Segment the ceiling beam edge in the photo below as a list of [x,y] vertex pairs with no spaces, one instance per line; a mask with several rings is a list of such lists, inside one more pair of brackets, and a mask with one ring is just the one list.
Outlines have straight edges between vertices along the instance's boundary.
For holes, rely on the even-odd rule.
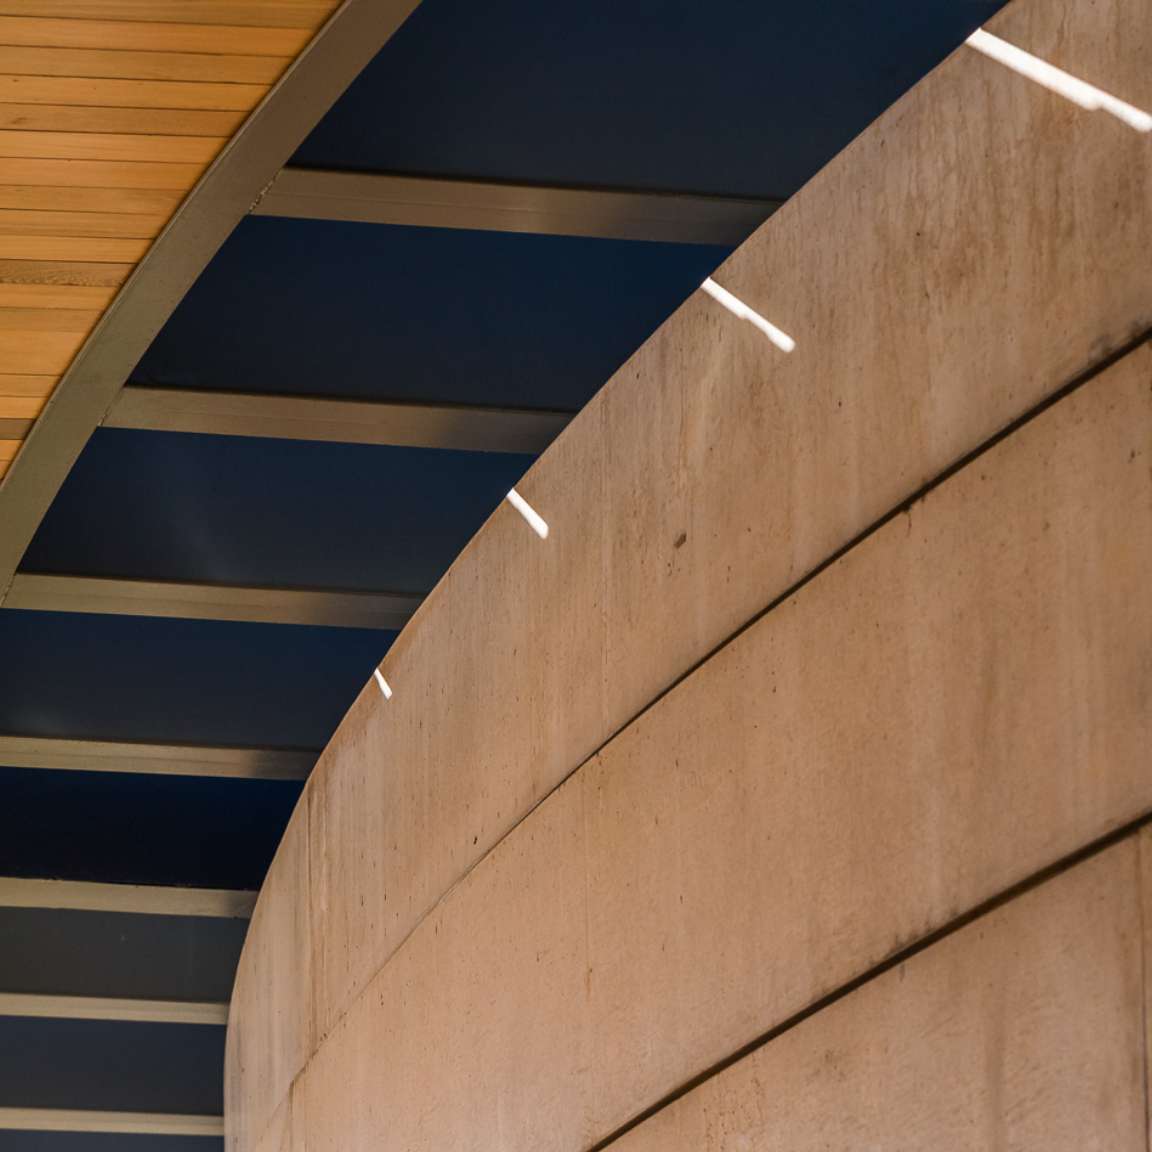
[[18,572],[14,577],[4,608],[40,611],[85,613],[372,629],[401,631],[423,599],[421,595],[318,589],[274,588]]
[[319,754],[313,750],[223,746],[175,745],[48,737],[4,733],[0,735],[0,763],[8,767],[56,770],[296,781],[306,779]]
[[573,418],[572,412],[374,401],[130,385],[124,388],[103,422],[103,427],[145,430],[460,450],[540,455]]
[[610,239],[735,246],[741,243],[780,206],[781,201],[651,191],[581,188],[285,167],[253,208],[254,215],[422,227],[462,229]]
[[169,1000],[157,1000],[15,993],[0,992],[0,1016],[128,1022],[141,1022],[219,1026],[227,1025],[228,1003]]
[[257,895],[256,891],[200,888],[186,888],[17,877],[0,877],[0,907],[51,909],[198,918],[247,919],[251,917]]
[[171,1114],[0,1107],[0,1130],[138,1134],[209,1137],[224,1137],[224,1118],[217,1116]]

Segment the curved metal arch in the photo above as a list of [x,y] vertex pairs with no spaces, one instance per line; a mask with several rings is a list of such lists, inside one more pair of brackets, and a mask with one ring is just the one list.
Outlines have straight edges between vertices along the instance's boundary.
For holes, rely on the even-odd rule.
[[310,130],[421,2],[417,0],[345,0],[271,90],[197,183],[112,302],[64,374],[0,486],[0,606],[5,602],[18,566],[41,521],[90,436],[102,422],[139,359],[219,248],[257,201]]

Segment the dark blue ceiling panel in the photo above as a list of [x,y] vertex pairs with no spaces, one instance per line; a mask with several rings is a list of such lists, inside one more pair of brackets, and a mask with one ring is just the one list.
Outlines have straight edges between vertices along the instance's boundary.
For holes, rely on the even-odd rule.
[[393,633],[356,630],[2,610],[0,620],[0,732],[41,736],[174,743],[322,748],[390,643]]
[[274,440],[103,430],[89,442],[25,554],[22,568],[29,571],[288,587],[314,587],[422,593],[430,589],[532,461],[526,456]]
[[7,797],[0,809],[0,875],[22,875],[110,883],[136,883],[215,888],[258,889],[300,792],[300,783],[289,782],[0,768],[0,795]]
[[132,376],[135,382],[158,385],[569,410],[578,410],[715,267],[729,250],[711,247],[255,218],[241,224],[170,319]]
[[804,4],[741,0],[594,0],[541,3],[536,0],[425,0],[299,149],[293,163],[309,166],[397,171],[580,185],[599,185],[772,197],[791,195],[866,126],[1003,4],[1003,0],[833,0]]
[[0,1107],[53,1108],[219,1115],[222,1109],[224,1027],[9,1017],[0,1019]]
[[[12,993],[221,1002],[229,1000],[235,972],[248,924],[239,918],[182,917],[36,908],[0,908],[0,989]],[[28,780],[14,773],[7,774],[18,787],[17,799],[6,802],[28,811],[21,785]],[[70,811],[92,799],[92,787],[83,782],[76,801],[69,800]],[[284,804],[277,802],[264,813],[268,820],[282,817]],[[112,813],[116,834],[124,834],[123,821]],[[87,811],[87,823],[104,824],[105,817],[92,821],[92,810]],[[115,786],[104,795],[111,800],[119,800]],[[135,839],[140,829],[128,828],[128,839]],[[188,815],[204,817],[203,805]],[[43,813],[43,797],[50,789],[42,789],[39,810]],[[0,823],[12,820],[0,814]],[[213,831],[214,816],[206,830]]]

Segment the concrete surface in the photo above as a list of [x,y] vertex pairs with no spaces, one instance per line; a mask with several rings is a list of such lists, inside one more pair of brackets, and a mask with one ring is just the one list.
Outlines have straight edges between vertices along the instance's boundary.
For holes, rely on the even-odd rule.
[[[797,339],[789,356],[701,293],[686,304],[615,377],[518,486],[553,529],[541,542],[510,507],[497,511],[388,653],[389,702],[370,681],[320,761],[266,882],[242,961],[229,1032],[227,1112],[230,1152],[259,1152],[301,1139],[310,1147],[586,1149],[700,1070],[974,905],[1152,808],[1152,596],[1152,370],[1146,345],[1016,432],[832,564],[634,720],[670,684],[881,517],[1022,414],[1151,326],[1152,310],[1152,140],[1105,115],[1087,111],[962,48],[805,187],[715,274],[718,281]],[[1142,0],[1015,0],[991,30],[1137,104],[1152,108],[1152,20]]]

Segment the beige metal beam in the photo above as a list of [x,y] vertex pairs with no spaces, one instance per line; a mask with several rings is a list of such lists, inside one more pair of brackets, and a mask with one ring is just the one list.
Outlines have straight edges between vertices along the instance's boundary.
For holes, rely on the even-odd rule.
[[16,573],[4,607],[36,610],[347,627],[393,630],[401,630],[423,598],[419,595],[329,590],[268,588],[24,573]]
[[571,420],[572,414],[563,412],[334,399],[267,394],[125,386],[103,423],[105,427],[415,447],[441,448],[483,452],[540,454]]
[[307,778],[318,754],[309,750],[134,743],[0,734],[0,762],[10,767],[171,775],[218,776],[252,779],[298,780]]
[[37,908],[187,917],[249,919],[258,895],[253,891],[130,885],[9,877],[0,877],[0,907]]
[[741,243],[779,206],[779,201],[637,191],[616,191],[291,168],[284,168],[252,211],[259,215],[400,225],[735,246]]
[[214,1025],[227,1024],[228,1003],[85,997],[7,993],[0,993],[0,1016],[11,1016],[44,1018]]
[[224,1133],[224,1119],[218,1116],[22,1108],[0,1108],[0,1130],[44,1131],[222,1137]]

